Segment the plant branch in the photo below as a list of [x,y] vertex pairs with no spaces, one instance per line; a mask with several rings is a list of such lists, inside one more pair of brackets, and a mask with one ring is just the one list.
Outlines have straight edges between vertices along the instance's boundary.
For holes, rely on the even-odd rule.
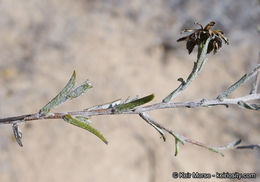
[[246,102],[251,101],[255,101],[260,99],[260,94],[252,94],[245,96],[236,98],[228,99],[224,99],[221,101],[217,99],[213,99],[207,100],[208,99],[203,99],[199,101],[178,102],[164,103],[162,102],[145,106],[136,108],[130,110],[126,110],[121,112],[116,112],[112,109],[114,108],[100,109],[94,109],[89,111],[87,110],[79,111],[67,112],[63,112],[51,113],[51,112],[44,116],[39,116],[39,114],[37,113],[12,117],[4,118],[0,119],[0,123],[3,124],[11,124],[16,122],[20,122],[36,120],[49,119],[62,119],[65,115],[69,114],[72,116],[81,116],[88,117],[102,115],[107,115],[130,114],[138,114],[146,112],[160,109],[179,108],[186,108],[209,107],[222,105],[226,106],[227,105],[237,105],[238,107],[238,102],[241,101]]
[[164,130],[175,138],[175,157],[178,153],[179,149],[179,142],[183,144],[188,143],[202,147],[214,152],[218,153],[222,156],[224,156],[224,155],[221,151],[229,149],[234,148],[241,143],[241,139],[234,141],[224,146],[213,146],[201,143],[201,142],[188,138],[182,135],[177,134],[177,133],[170,129],[169,129],[156,121],[148,116],[146,113],[141,113],[140,116],[158,131],[162,136],[165,142],[165,135],[162,130]]
[[[240,140],[231,143],[225,146],[221,147],[210,146],[178,134],[172,130],[160,124],[149,116],[146,112],[160,109],[177,108],[211,107],[221,105],[227,106],[234,105],[249,109],[259,110],[259,106],[256,104],[249,104],[246,102],[252,101],[256,101],[260,99],[260,94],[253,94],[235,98],[211,99],[202,99],[198,101],[176,102],[167,102],[169,103],[161,102],[145,106],[142,105],[152,100],[154,96],[152,93],[151,95],[138,99],[134,99],[121,103],[121,100],[117,100],[109,103],[100,105],[79,111],[67,112],[62,112],[52,113],[47,106],[47,111],[42,114],[42,109],[37,113],[5,118],[0,119],[0,124],[12,124],[15,137],[19,145],[22,146],[21,137],[22,139],[22,134],[17,125],[21,122],[26,122],[35,120],[52,119],[62,119],[69,123],[87,130],[101,139],[103,142],[108,143],[104,136],[100,132],[94,128],[90,126],[90,121],[87,119],[93,116],[104,115],[134,114],[138,114],[142,118],[150,125],[157,130],[165,141],[166,137],[164,131],[171,135],[175,138],[175,155],[177,155],[179,150],[179,143],[190,143],[207,149],[211,151],[219,153],[223,156],[222,150],[233,148],[240,143]],[[59,104],[63,103],[61,101],[68,97],[66,94],[62,95],[58,94],[51,102],[51,108],[56,107],[55,103]],[[258,64],[255,69],[249,73],[247,78],[250,76],[250,78],[257,72],[260,67]],[[89,87],[90,83],[86,82],[85,89],[81,89],[81,91],[77,91],[77,95],[81,95],[81,92],[86,92],[87,88]],[[72,87],[72,91],[69,92],[70,95],[75,92]],[[243,82],[249,80],[245,78]],[[81,86],[76,88],[76,90],[81,87]],[[57,98],[60,100],[57,103]],[[72,77],[75,77],[74,73]]]
[[[222,31],[214,30],[214,36],[212,36],[212,31],[208,31],[216,23],[210,22],[205,28],[197,29],[192,35],[179,39],[179,41],[186,40],[187,38],[187,49],[191,52],[196,44],[198,47],[198,51],[197,60],[194,64],[193,68],[186,81],[182,78],[177,79],[182,83],[178,87],[165,98],[161,102],[144,106],[143,105],[153,100],[154,94],[149,95],[141,98],[128,99],[123,102],[121,99],[110,102],[79,111],[67,112],[58,112],[54,113],[50,111],[54,108],[70,100],[80,96],[88,91],[92,86],[88,80],[79,86],[75,88],[76,80],[76,73],[74,71],[70,79],[64,88],[49,102],[42,108],[37,113],[5,118],[0,119],[0,124],[12,124],[13,130],[17,143],[22,147],[22,133],[19,128],[18,123],[36,120],[53,119],[62,119],[66,122],[86,130],[95,135],[106,144],[108,143],[105,137],[96,129],[92,127],[89,118],[94,116],[103,115],[137,114],[150,125],[160,134],[164,141],[166,141],[166,137],[165,132],[173,136],[175,140],[175,157],[178,153],[179,149],[179,143],[183,144],[188,143],[199,146],[220,154],[223,156],[222,150],[234,148],[240,149],[245,148],[256,148],[260,146],[258,145],[237,146],[241,141],[240,139],[223,146],[218,147],[204,144],[200,142],[181,135],[159,123],[148,115],[147,112],[161,109],[188,108],[222,106],[228,106],[233,105],[252,110],[260,111],[260,104],[256,102],[260,99],[260,94],[257,92],[258,80],[257,76],[255,79],[253,88],[250,94],[241,97],[233,98],[227,98],[230,94],[244,83],[257,75],[260,68],[260,63],[251,71],[229,87],[215,99],[206,99],[204,98],[196,101],[174,102],[169,102],[173,99],[185,89],[189,86],[192,81],[197,78],[203,66],[207,62],[206,54],[214,50],[214,54],[221,46],[221,37],[228,44],[228,39],[224,37]],[[197,40],[193,37],[197,35]],[[253,101],[255,103],[247,103]]]

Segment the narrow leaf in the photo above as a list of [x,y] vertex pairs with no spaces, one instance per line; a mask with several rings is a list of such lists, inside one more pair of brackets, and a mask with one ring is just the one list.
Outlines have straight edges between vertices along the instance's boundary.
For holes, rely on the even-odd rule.
[[69,92],[71,91],[75,84],[76,74],[75,70],[74,70],[72,75],[69,81],[60,93],[55,97],[39,111],[39,113],[41,116],[45,115],[49,112],[50,112],[51,109],[57,106],[66,101],[66,97]]
[[23,147],[22,140],[21,142],[22,137],[22,133],[20,129],[19,128],[18,124],[17,123],[13,123],[12,127],[15,138],[20,147]]
[[151,118],[145,113],[140,113],[139,116],[143,119],[150,125],[155,129],[158,131],[162,138],[164,142],[166,141],[166,137],[162,129],[157,125],[156,124],[152,119],[153,118]]
[[108,144],[108,142],[105,138],[99,131],[92,127],[88,124],[86,122],[82,122],[82,121],[72,117],[70,114],[68,114],[63,117],[65,121],[71,124],[79,127],[83,129],[87,130],[98,137],[100,139],[106,144]]
[[139,98],[138,94],[137,96],[131,99],[130,96],[124,101],[124,103],[128,103],[138,99]]
[[241,139],[237,139],[239,140],[233,141],[224,146],[217,147],[205,146],[204,147],[211,151],[218,153],[222,156],[224,156],[224,155],[221,151],[221,150],[225,150],[234,148],[241,143]]
[[136,107],[147,103],[151,101],[152,99],[153,101],[154,95],[155,94],[150,94],[152,95],[149,95],[145,97],[129,102],[128,103],[120,104],[116,106],[115,105],[115,110],[116,112],[120,112],[130,110]]
[[186,138],[183,136],[182,136],[171,130],[171,131],[168,132],[175,138],[175,156],[179,155],[178,154],[179,148],[179,143],[182,143],[184,146]]
[[101,105],[97,105],[90,108],[84,110],[90,111],[93,110],[102,109],[106,109],[114,107],[120,104],[121,103],[121,99],[120,99],[107,103]]
[[76,88],[70,91],[68,95],[66,97],[66,101],[72,99],[73,99],[80,96],[85,93],[91,88],[92,88],[92,85],[91,84],[87,79],[83,84]]
[[89,118],[81,116],[75,116],[75,119],[79,120],[87,124],[90,124],[91,123],[91,119],[90,121]]
[[260,149],[260,144],[254,144],[253,145],[249,145],[239,146],[235,148],[237,149]]
[[224,149],[231,149],[235,147],[240,144],[242,140],[240,139],[237,140],[232,142],[229,143],[229,145],[228,143]]
[[223,157],[224,157],[224,154],[216,148],[212,147],[206,147],[208,146],[204,147],[211,151],[219,154]]
[[260,104],[251,104],[241,101],[239,101],[238,104],[240,106],[243,108],[253,110],[258,110],[256,111],[260,110]]
[[179,155],[178,154],[179,148],[179,140],[177,139],[175,139],[175,156]]
[[171,130],[169,133],[177,140],[183,144],[184,145],[185,144],[185,140],[184,136],[182,136],[178,134]]
[[246,80],[248,75],[246,74],[242,77],[241,78],[241,79],[237,81],[237,82],[230,86],[230,87],[217,97],[217,99],[222,100],[228,96],[236,89],[242,84],[243,84],[245,80]]

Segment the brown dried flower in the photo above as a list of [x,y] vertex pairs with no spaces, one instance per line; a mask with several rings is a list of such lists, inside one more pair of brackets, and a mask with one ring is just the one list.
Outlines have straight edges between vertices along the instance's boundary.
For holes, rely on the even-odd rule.
[[229,42],[227,38],[224,35],[223,31],[219,30],[214,30],[210,29],[215,25],[215,22],[213,21],[209,22],[203,29],[203,26],[199,23],[194,23],[200,26],[200,28],[198,29],[184,29],[183,32],[192,32],[190,35],[183,37],[177,40],[177,42],[182,41],[187,41],[186,46],[187,49],[189,53],[190,54],[193,50],[195,46],[200,44],[200,43],[205,41],[209,38],[211,38],[210,42],[209,43],[207,53],[209,53],[213,50],[214,55],[217,51],[219,49],[222,47],[222,40],[227,44],[229,44]]

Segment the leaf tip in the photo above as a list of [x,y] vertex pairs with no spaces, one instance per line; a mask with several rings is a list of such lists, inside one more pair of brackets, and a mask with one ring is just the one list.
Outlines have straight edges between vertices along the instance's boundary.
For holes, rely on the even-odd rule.
[[152,100],[149,101],[153,100],[155,96],[153,93],[150,95],[150,99]]

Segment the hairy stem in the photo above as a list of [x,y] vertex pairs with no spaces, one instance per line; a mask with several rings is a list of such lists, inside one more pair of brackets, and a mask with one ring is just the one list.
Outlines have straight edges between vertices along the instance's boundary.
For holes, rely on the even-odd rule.
[[102,115],[108,115],[129,114],[139,114],[145,112],[161,109],[176,108],[186,108],[205,107],[209,107],[221,105],[234,105],[238,106],[238,102],[241,101],[245,102],[252,101],[260,99],[260,94],[253,94],[242,97],[235,98],[231,99],[226,98],[220,101],[219,99],[214,99],[206,100],[208,99],[203,99],[199,101],[178,102],[174,103],[162,103],[162,102],[145,106],[130,110],[126,110],[121,112],[116,112],[111,108],[103,109],[99,109],[87,111],[86,110],[80,111],[67,112],[49,113],[45,116],[40,117],[38,113],[18,116],[5,118],[0,119],[0,123],[3,124],[11,124],[15,122],[19,122],[36,120],[47,119],[62,119],[65,115],[69,114],[73,116],[82,116],[86,117]]
[[186,81],[186,82],[181,78],[177,79],[182,82],[181,83],[178,88],[173,91],[165,98],[163,100],[164,103],[170,102],[173,99],[178,95],[179,95],[181,91],[182,91],[187,87],[188,87],[191,82],[198,76],[203,66],[207,60],[206,56],[209,42],[210,42],[210,38],[209,38],[204,42],[200,43],[198,47],[197,61],[194,64],[192,71],[188,77]]

